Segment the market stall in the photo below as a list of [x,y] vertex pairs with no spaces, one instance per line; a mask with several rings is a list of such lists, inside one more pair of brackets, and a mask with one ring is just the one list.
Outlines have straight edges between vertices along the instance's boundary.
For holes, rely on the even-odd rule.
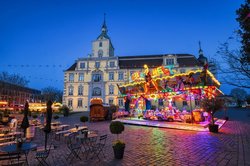
[[91,98],[90,104],[91,102],[90,109],[90,121],[102,120],[106,120],[105,119],[107,116],[108,112],[107,108],[103,106],[103,102],[102,99],[98,98],[93,98],[92,100]]

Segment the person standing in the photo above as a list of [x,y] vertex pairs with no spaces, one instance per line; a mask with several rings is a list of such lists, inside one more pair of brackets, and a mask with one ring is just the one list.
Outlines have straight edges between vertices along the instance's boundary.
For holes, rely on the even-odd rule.
[[45,113],[41,112],[40,117],[41,124],[44,125],[44,114]]

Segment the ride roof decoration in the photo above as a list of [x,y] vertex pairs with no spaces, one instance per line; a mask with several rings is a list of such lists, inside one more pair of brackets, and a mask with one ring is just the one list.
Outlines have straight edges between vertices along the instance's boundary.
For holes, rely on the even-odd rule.
[[214,97],[220,94],[224,94],[219,90],[220,83],[214,76],[207,68],[207,66],[204,66],[203,70],[199,69],[189,71],[185,73],[176,73],[172,66],[160,66],[156,68],[150,69],[144,64],[144,72],[134,72],[130,77],[130,82],[122,85],[117,85],[121,95],[122,96],[129,94],[133,96],[145,95],[149,97],[151,96],[149,95],[163,96],[159,94],[164,94],[168,96],[174,96],[182,94],[199,94],[199,95],[203,94],[209,98]]

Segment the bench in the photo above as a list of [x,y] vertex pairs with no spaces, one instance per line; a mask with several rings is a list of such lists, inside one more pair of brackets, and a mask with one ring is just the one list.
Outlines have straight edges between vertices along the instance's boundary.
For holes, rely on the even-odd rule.
[[[16,153],[17,152],[13,153],[0,153],[0,158],[1,166],[8,166],[21,165],[25,163],[25,159],[22,159],[22,155],[20,153]],[[20,160],[21,159],[23,160]]]
[[14,144],[17,142],[15,141],[8,141],[10,142],[6,142],[0,143],[0,147],[3,146]]
[[70,132],[70,131],[66,129],[67,127],[68,129],[69,125],[61,125],[60,128],[62,130],[58,130],[55,134],[55,139],[59,138],[58,139],[60,140],[61,135],[63,135]]
[[0,143],[8,142],[11,141],[15,140],[15,137],[11,136],[12,137],[8,137],[0,138]]

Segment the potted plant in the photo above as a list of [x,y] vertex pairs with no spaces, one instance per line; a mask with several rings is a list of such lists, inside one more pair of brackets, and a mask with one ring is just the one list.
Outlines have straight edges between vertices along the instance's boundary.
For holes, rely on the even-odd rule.
[[209,113],[211,117],[211,121],[209,125],[209,130],[210,132],[214,132],[217,133],[218,131],[218,125],[216,125],[214,119],[214,115],[217,111],[221,110],[224,106],[224,100],[216,98],[213,98],[211,99],[206,98],[202,100],[201,105],[204,110]]
[[61,111],[59,112],[63,113],[64,117],[65,117],[69,116],[69,112],[70,110],[68,106],[64,105],[58,109]]
[[122,159],[123,157],[125,147],[125,143],[120,140],[119,139],[119,134],[121,134],[124,130],[124,124],[122,122],[118,121],[112,121],[110,125],[110,130],[112,134],[117,134],[117,140],[113,142],[113,145],[114,155],[116,159]]
[[85,122],[87,122],[89,118],[86,116],[81,116],[80,119],[81,123],[82,121],[85,126]]

